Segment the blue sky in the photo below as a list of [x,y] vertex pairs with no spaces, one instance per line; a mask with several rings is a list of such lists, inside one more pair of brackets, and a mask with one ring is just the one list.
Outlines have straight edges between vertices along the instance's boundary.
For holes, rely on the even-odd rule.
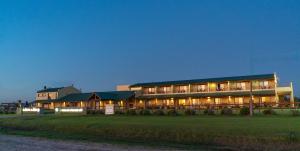
[[247,1],[201,0],[178,1],[168,0],[147,0],[143,1],[107,0],[71,0],[11,1],[0,1],[0,101],[13,101],[17,99],[28,100],[33,100],[35,91],[46,85],[52,87],[69,85],[73,84],[84,91],[99,91],[114,90],[117,84],[129,84],[141,82],[187,79],[270,73],[276,72],[284,85],[293,80],[295,86],[296,94],[300,96],[300,1],[284,0],[252,0]]

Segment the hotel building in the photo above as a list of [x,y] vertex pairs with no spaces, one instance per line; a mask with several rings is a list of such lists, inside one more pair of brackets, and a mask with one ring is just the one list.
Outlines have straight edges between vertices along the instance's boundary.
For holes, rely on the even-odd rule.
[[[204,79],[173,81],[162,82],[142,83],[135,84],[130,86],[130,90],[136,92],[135,100],[139,100],[135,107],[144,108],[151,107],[155,108],[160,107],[169,107],[182,108],[191,107],[196,108],[219,107],[240,107],[249,105],[251,97],[255,106],[265,106],[276,107],[284,105],[289,105],[294,106],[294,102],[293,87],[292,83],[286,87],[280,87],[278,84],[278,77],[274,74],[265,74],[263,75],[240,76],[232,77],[214,78]],[[285,99],[289,98],[289,100]]]
[[38,91],[37,95],[38,97],[41,92],[46,93],[51,90],[51,93],[56,93],[56,97],[46,97],[43,99],[37,97],[36,106],[46,108],[53,109],[59,107],[78,107],[97,110],[100,109],[104,109],[106,104],[113,104],[117,107],[124,109],[134,108],[139,109],[145,108],[152,109],[166,109],[173,108],[180,109],[189,108],[200,109],[205,108],[236,107],[248,106],[252,97],[252,99],[255,107],[276,107],[287,106],[294,107],[295,104],[294,99],[292,82],[289,86],[283,87],[279,86],[278,82],[278,78],[276,74],[264,74],[262,75],[241,76],[231,77],[200,79],[192,80],[170,81],[162,82],[140,83],[124,86],[118,86],[117,91],[107,92],[102,92],[82,93],[75,88],[71,91],[67,91],[69,94],[60,95],[59,91],[63,90],[62,88],[58,89],[47,89]]

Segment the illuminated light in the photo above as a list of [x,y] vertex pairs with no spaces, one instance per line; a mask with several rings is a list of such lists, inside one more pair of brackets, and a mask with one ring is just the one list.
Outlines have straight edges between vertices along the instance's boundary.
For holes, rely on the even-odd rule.
[[144,102],[141,100],[138,102],[141,104]]
[[23,108],[22,111],[25,112],[40,112],[40,109],[38,108]]
[[56,107],[55,112],[59,112],[72,113],[80,113],[84,111],[83,108],[60,108],[62,109],[57,108]]
[[207,99],[210,99],[212,97],[207,97]]
[[213,88],[217,87],[216,86],[216,85],[217,84],[213,83],[209,85]]
[[112,104],[112,101],[110,99],[109,104]]

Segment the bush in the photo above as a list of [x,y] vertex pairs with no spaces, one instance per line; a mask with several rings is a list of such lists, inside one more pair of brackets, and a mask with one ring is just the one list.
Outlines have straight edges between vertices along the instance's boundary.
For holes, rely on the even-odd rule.
[[95,115],[96,114],[96,110],[87,110],[87,114],[91,115]]
[[115,113],[115,115],[124,115],[125,113],[125,112],[120,110],[116,110]]
[[263,111],[263,114],[266,115],[276,115],[276,112],[274,110],[270,109],[267,109]]
[[240,115],[244,116],[249,115],[250,115],[250,109],[247,107],[243,107],[240,111]]
[[161,116],[165,115],[164,111],[159,109],[160,110],[156,110],[152,113],[155,115]]
[[229,108],[223,108],[221,111],[221,115],[233,115],[233,110]]
[[196,111],[192,109],[186,109],[185,111],[185,115],[189,116],[196,115]]
[[167,115],[172,116],[178,116],[179,115],[177,111],[174,109],[170,109],[172,110],[168,110]]
[[151,115],[151,114],[150,110],[144,109],[142,110],[140,110],[139,115]]
[[136,115],[137,114],[135,109],[130,109],[126,111],[126,115]]
[[215,111],[212,109],[207,109],[206,110],[205,109],[203,113],[205,114],[203,115],[215,115]]
[[300,111],[298,110],[291,110],[292,114],[292,116],[300,116]]

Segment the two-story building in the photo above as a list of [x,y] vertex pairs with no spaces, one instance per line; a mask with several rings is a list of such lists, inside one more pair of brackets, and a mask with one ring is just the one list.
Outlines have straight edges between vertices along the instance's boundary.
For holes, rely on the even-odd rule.
[[[130,90],[136,92],[136,102],[135,106],[138,108],[184,108],[191,107],[196,108],[219,107],[229,106],[232,107],[240,107],[249,105],[251,97],[255,106],[265,106],[276,107],[282,105],[289,105],[294,106],[293,86],[281,87],[278,84],[278,79],[276,74],[266,74],[262,75],[241,76],[231,77],[215,78],[191,80],[171,81],[161,82],[139,83],[130,86]],[[288,103],[284,101],[283,97],[288,95],[290,99]]]
[[35,102],[37,107],[48,108],[54,108],[54,104],[53,102],[57,100],[70,94],[73,94],[80,93],[82,92],[73,86],[64,87],[52,88],[47,88],[45,85],[44,89],[37,91],[36,96],[36,100]]

